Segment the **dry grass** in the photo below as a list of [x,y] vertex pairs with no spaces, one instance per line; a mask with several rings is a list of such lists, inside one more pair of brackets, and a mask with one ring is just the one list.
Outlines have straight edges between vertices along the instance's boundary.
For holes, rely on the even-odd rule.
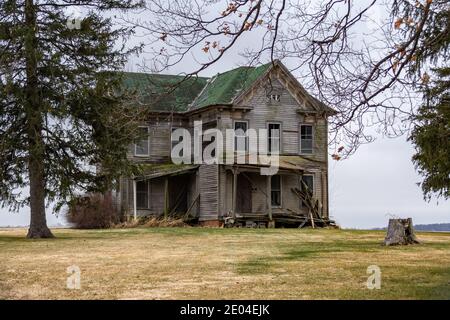
[[187,224],[180,218],[174,218],[170,217],[166,218],[156,217],[150,217],[148,218],[141,219],[136,220],[132,220],[120,223],[113,226],[113,228],[136,228],[143,227],[148,228],[171,227],[191,227]]
[[[0,229],[0,299],[230,299],[398,299],[427,298],[450,299],[450,234],[418,233],[419,239],[425,242],[419,246],[398,247],[380,247],[384,232],[332,230],[261,229],[166,228],[131,229],[91,230],[53,230],[58,239],[48,240],[25,240],[25,229]],[[382,273],[382,286],[380,290],[370,290],[366,289],[367,267],[374,264],[380,266]],[[76,265],[81,269],[81,290],[66,290],[67,266]]]

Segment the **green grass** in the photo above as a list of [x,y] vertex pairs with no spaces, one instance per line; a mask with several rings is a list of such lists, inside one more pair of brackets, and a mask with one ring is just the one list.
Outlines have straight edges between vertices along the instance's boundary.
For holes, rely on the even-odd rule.
[[[388,247],[380,246],[385,234],[380,231],[367,231],[292,229],[144,228],[134,229],[84,230],[54,229],[57,239],[39,240],[25,240],[26,229],[0,229],[0,299],[235,299],[450,299],[450,233],[417,233],[423,244],[403,247]],[[369,265],[379,265],[382,273],[382,284],[380,290],[370,290],[366,288],[367,275],[366,270]],[[67,266],[76,265],[81,269],[81,290],[70,290],[66,288]]]

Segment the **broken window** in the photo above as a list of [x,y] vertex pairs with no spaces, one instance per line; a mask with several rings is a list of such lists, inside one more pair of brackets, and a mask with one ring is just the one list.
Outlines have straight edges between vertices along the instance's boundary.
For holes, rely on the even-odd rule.
[[275,175],[271,177],[271,203],[272,207],[280,207],[281,205],[281,176],[279,175]]

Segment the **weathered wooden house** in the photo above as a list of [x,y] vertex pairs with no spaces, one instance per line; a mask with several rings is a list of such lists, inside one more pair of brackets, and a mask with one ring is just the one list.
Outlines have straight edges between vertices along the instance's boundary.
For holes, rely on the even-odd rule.
[[[116,193],[117,204],[127,216],[167,215],[177,211],[196,218],[201,225],[218,226],[230,217],[239,220],[245,220],[272,225],[277,223],[277,218],[285,214],[304,215],[308,213],[306,207],[292,189],[308,186],[317,202],[319,215],[323,218],[329,217],[327,145],[327,118],[336,112],[308,94],[305,90],[281,62],[278,61],[257,67],[240,67],[210,78],[196,78],[183,82],[172,92],[155,103],[151,103],[151,114],[147,122],[141,126],[147,137],[130,147],[129,157],[142,164],[142,174],[135,177],[124,177]],[[194,121],[202,121],[202,129],[217,128],[222,131],[229,129],[269,129],[269,146],[275,139],[280,145],[279,169],[277,174],[272,176],[261,175],[260,168],[264,164],[172,164],[171,157],[172,142],[170,133],[177,128],[193,129]],[[167,86],[178,82],[184,77],[135,73],[125,73],[125,84],[141,92],[143,103],[148,102],[166,90]]]

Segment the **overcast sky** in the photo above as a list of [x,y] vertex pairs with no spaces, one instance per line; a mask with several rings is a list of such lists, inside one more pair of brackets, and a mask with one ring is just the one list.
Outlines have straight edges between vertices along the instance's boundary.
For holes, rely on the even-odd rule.
[[[413,149],[410,143],[406,141],[406,137],[391,139],[378,136],[375,142],[360,147],[356,153],[348,159],[338,162],[330,160],[329,170],[330,184],[330,215],[342,226],[348,228],[366,228],[386,226],[389,216],[412,217],[415,224],[429,223],[450,222],[450,201],[440,200],[438,204],[435,199],[430,202],[424,201],[421,190],[417,185],[421,180],[415,170],[411,160]],[[207,70],[201,75],[210,76],[229,70],[245,62],[239,55],[244,45],[239,45],[229,53],[218,63]],[[24,208],[19,213],[11,213],[6,209],[0,209],[0,226],[27,226],[29,222],[29,208]],[[192,71],[193,63],[188,61],[169,71],[174,74]],[[48,222],[50,226],[65,225],[65,218],[48,213]],[[247,47],[257,43],[257,34],[251,34],[242,40]],[[131,60],[127,67],[127,71],[138,71],[139,58]]]

